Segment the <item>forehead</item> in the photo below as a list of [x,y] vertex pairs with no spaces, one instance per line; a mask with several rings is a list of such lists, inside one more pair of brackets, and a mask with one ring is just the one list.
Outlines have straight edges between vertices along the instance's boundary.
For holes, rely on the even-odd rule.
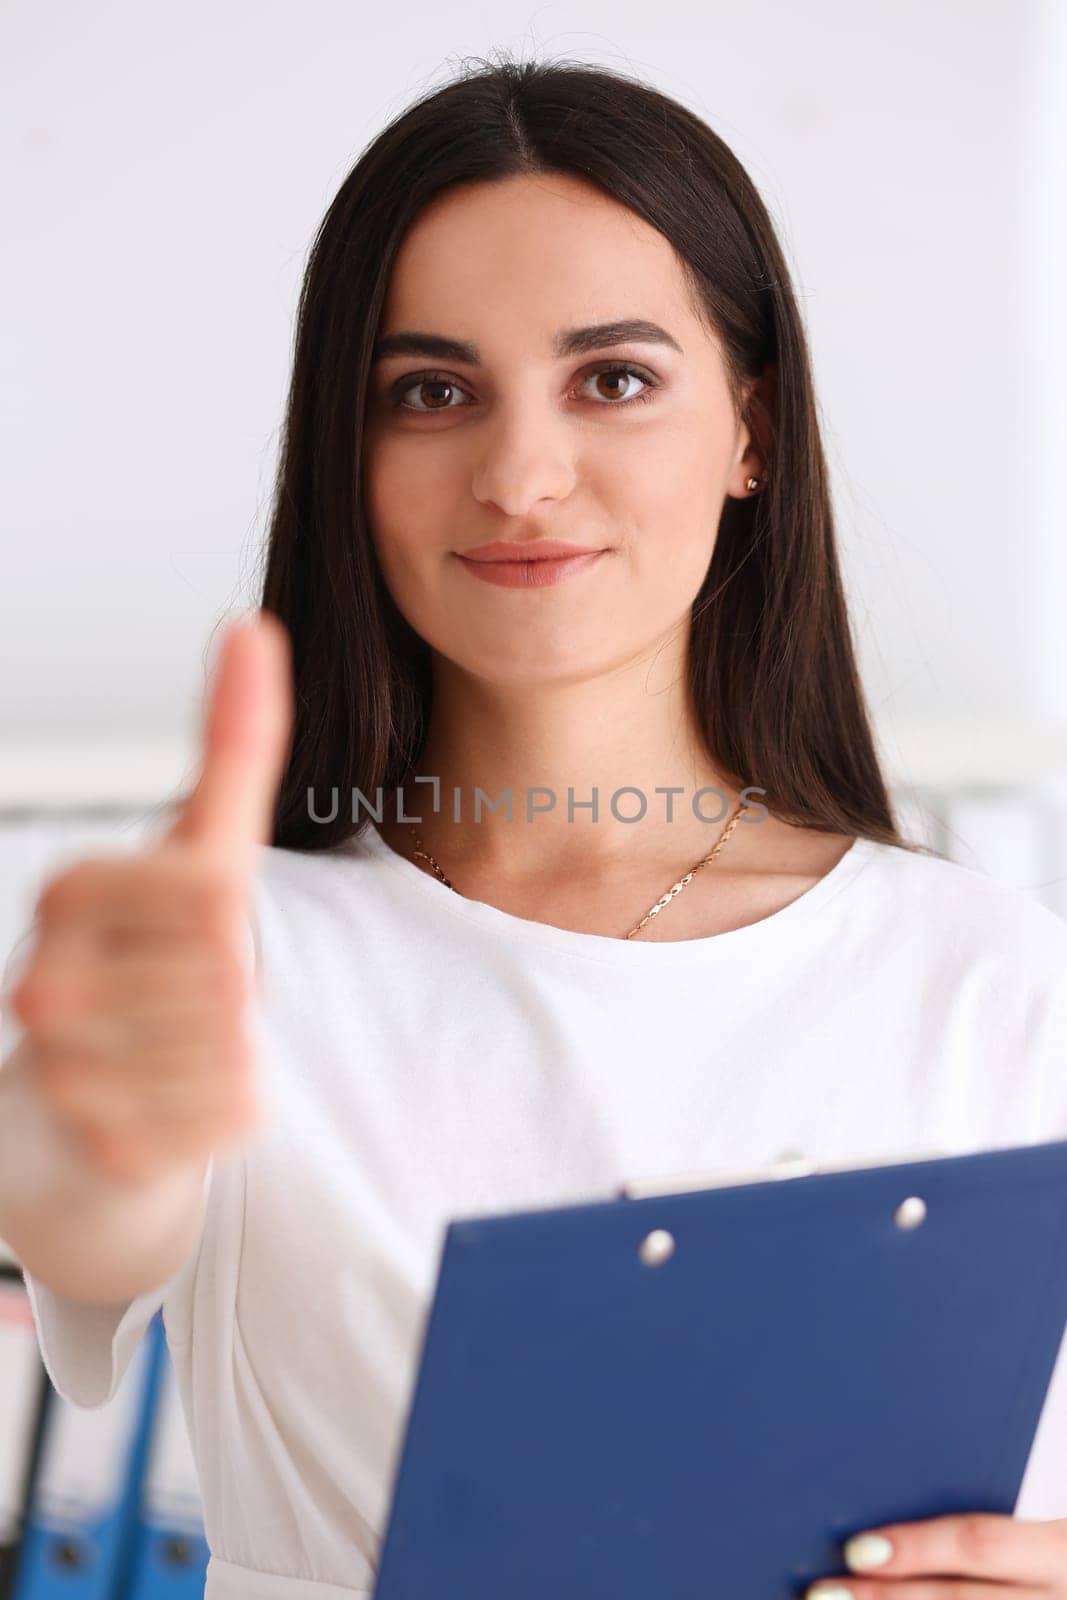
[[391,272],[382,326],[432,326],[445,333],[475,332],[473,325],[512,327],[517,316],[528,331],[634,316],[690,329],[696,321],[681,266],[668,240],[623,204],[582,180],[558,173],[514,177],[491,183],[467,183],[441,194],[418,215],[403,241]]

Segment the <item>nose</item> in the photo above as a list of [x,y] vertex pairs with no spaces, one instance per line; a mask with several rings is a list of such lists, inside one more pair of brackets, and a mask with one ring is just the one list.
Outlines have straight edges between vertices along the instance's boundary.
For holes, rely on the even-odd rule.
[[479,503],[495,506],[509,516],[525,516],[542,501],[564,500],[572,491],[576,480],[573,445],[564,421],[546,415],[544,409],[532,401],[524,406],[501,407],[496,416],[489,420],[479,434],[480,453],[472,475],[472,493]]

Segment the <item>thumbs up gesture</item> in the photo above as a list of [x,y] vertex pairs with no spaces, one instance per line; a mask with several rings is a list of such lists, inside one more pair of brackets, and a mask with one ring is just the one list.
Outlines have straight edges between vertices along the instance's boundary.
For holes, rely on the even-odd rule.
[[257,1126],[260,1111],[253,1094],[253,1048],[244,1017],[253,979],[242,953],[247,934],[245,916],[258,846],[270,843],[271,823],[292,733],[291,655],[287,632],[273,613],[259,612],[253,621],[232,624],[223,641],[205,707],[200,777],[165,834],[147,850],[129,857],[81,860],[47,881],[36,902],[37,943],[10,1000],[25,1030],[20,1047],[39,1094],[58,1118],[76,1134],[89,1166],[114,1179],[141,1183],[201,1161]]

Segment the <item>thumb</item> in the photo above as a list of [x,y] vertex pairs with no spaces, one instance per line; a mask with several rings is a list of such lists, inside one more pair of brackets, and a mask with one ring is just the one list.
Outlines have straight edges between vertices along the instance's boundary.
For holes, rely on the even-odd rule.
[[269,843],[277,793],[284,771],[292,735],[293,703],[290,639],[282,622],[271,613],[260,610],[253,619],[232,625],[223,640],[206,703],[201,771],[198,782],[166,835],[168,839],[204,845],[238,867],[246,866],[255,846]]

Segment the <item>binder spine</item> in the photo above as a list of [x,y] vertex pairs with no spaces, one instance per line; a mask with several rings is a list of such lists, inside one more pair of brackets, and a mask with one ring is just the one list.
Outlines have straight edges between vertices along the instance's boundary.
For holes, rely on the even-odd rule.
[[49,1385],[33,1328],[32,1312],[19,1267],[13,1260],[0,1259],[0,1600],[11,1600],[31,1489],[40,1448]]
[[10,1600],[126,1600],[129,1590],[142,1478],[164,1351],[162,1317],[157,1313],[118,1391],[102,1408],[73,1407],[48,1385],[41,1439]]
[[200,1600],[204,1590],[210,1553],[204,1534],[199,1483],[172,1364],[165,1355],[156,1396],[151,1442],[144,1474],[128,1592],[130,1600]]

